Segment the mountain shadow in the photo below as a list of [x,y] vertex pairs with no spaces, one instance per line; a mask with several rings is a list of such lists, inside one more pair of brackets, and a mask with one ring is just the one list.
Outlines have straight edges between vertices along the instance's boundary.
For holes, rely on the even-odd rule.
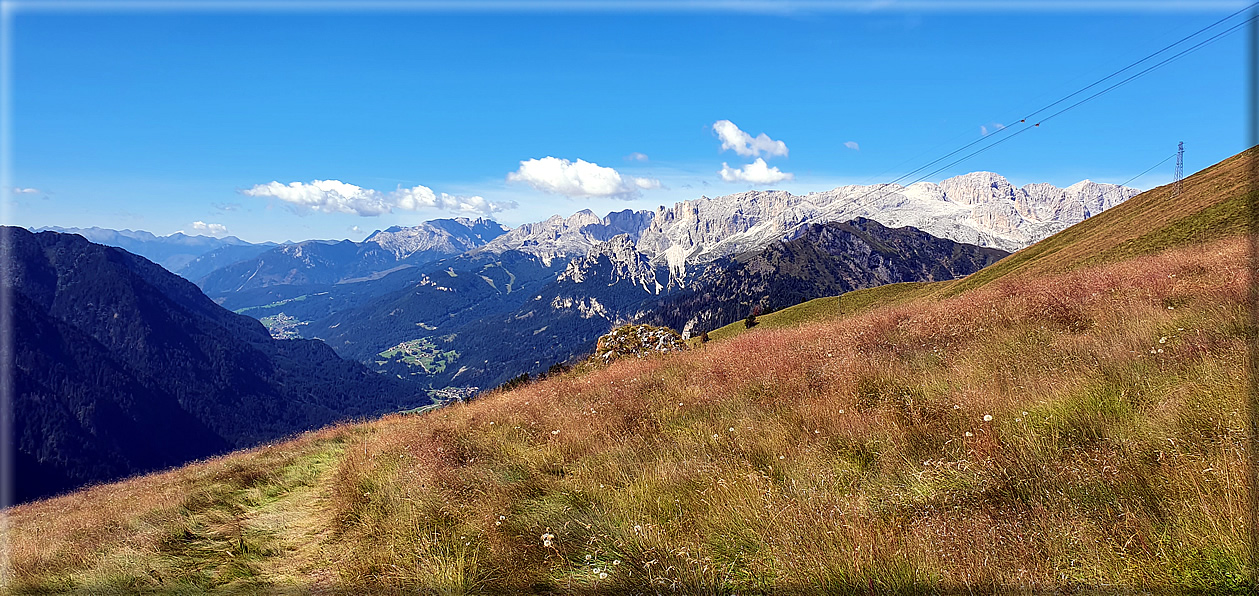
[[425,392],[395,377],[373,373],[359,363],[342,359],[319,340],[273,340],[259,321],[222,309],[190,282],[124,250],[94,244],[77,235],[5,227],[3,231],[7,261],[3,281],[9,293],[14,335],[12,437],[15,460],[15,501],[23,502],[80,486],[171,466],[355,417],[368,416],[430,403]]

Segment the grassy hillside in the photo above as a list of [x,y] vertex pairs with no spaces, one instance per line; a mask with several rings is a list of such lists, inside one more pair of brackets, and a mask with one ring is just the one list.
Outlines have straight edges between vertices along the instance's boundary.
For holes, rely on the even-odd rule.
[[[1247,226],[1247,193],[1254,189],[1249,185],[1254,159],[1259,158],[1259,148],[1252,148],[1186,178],[1180,195],[1173,197],[1171,185],[1157,187],[1006,258],[994,265],[962,279],[924,284],[896,284],[847,293],[840,297],[821,298],[762,317],[760,328],[786,327],[830,317],[849,315],[876,307],[928,296],[942,297],[953,296],[1009,276],[1031,276],[1069,271],[1086,266],[1114,262],[1171,248],[1202,243],[1246,233]],[[732,337],[746,330],[741,321],[710,332],[712,340]]]
[[8,555],[12,566],[9,591],[16,593],[139,591],[354,590],[366,587],[444,593],[524,590],[554,593],[621,592],[629,589],[710,593],[806,590],[835,593],[1016,589],[1050,591],[1112,586],[1149,590],[1245,590],[1248,573],[1245,351],[1255,332],[1246,319],[1247,243],[1241,236],[1174,238],[1110,258],[1074,257],[1072,244],[1019,271],[952,297],[939,284],[874,289],[830,301],[851,313],[775,329],[770,314],[756,330],[677,355],[616,363],[420,415],[336,427],[280,444],[28,505],[9,511]]

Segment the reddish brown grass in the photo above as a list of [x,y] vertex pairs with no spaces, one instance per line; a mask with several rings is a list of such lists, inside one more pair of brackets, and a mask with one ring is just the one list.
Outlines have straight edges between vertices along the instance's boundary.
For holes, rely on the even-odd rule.
[[[322,529],[309,547],[262,556],[249,580],[262,585],[300,551],[306,571],[292,574],[297,585],[317,574],[331,584],[445,591],[673,588],[695,591],[767,590],[1050,589],[1081,585],[1213,589],[1239,587],[1245,578],[1244,415],[1245,242],[1230,239],[1065,274],[1003,281],[947,300],[921,300],[795,329],[757,329],[707,349],[569,374],[421,416],[394,416],[341,432],[336,464],[311,481],[320,496],[304,514]],[[151,561],[156,549],[189,557],[165,537],[188,517],[170,504],[202,490],[217,474],[300,461],[319,441],[305,438],[294,443],[14,509],[10,514],[16,586],[89,586],[141,576],[145,572],[102,563],[127,551],[135,562]],[[226,514],[247,532],[253,505],[238,499],[242,511]]]

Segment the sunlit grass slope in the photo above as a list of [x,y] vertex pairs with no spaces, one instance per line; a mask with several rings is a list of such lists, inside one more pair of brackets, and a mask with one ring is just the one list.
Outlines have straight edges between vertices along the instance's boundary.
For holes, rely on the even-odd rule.
[[[1018,252],[989,267],[960,280],[926,283],[895,284],[851,292],[839,297],[821,298],[762,316],[760,328],[786,327],[824,318],[849,315],[876,307],[928,296],[953,296],[1009,276],[1028,276],[1063,272],[1090,265],[1115,262],[1126,258],[1242,234],[1246,232],[1247,193],[1253,190],[1248,182],[1254,159],[1259,158],[1259,148],[1252,148],[1186,178],[1179,195],[1174,196],[1171,184],[1154,188],[1098,215]],[[710,332],[711,339],[725,339],[746,331],[743,322],[738,322]]]
[[834,593],[1117,585],[1146,588],[1232,589],[1246,576],[1243,346],[1254,331],[1245,324],[1245,241],[1235,237],[1054,275],[1013,277],[952,298],[919,300],[791,329],[764,329],[669,357],[624,361],[418,416],[401,416],[304,435],[293,441],[12,509],[10,519],[11,592],[282,589],[307,590],[376,587],[444,592],[539,590],[565,593],[636,588],[698,592],[828,590]]

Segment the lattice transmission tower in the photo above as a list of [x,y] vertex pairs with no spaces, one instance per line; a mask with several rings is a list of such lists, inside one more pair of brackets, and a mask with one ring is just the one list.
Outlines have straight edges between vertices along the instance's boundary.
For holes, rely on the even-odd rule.
[[1178,149],[1176,163],[1175,174],[1172,193],[1172,196],[1175,197],[1179,195],[1182,189],[1183,169],[1183,154],[1184,152],[1183,141],[1178,143]]

